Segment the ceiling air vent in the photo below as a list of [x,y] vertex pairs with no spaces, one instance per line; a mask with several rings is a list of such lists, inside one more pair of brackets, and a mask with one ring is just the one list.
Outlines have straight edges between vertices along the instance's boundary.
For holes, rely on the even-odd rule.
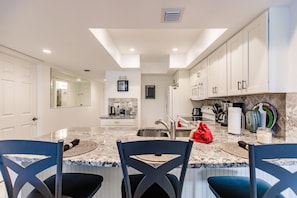
[[181,20],[182,15],[183,13],[183,9],[175,8],[171,8],[167,9],[162,9],[162,16],[161,21],[166,23],[169,22],[180,22]]

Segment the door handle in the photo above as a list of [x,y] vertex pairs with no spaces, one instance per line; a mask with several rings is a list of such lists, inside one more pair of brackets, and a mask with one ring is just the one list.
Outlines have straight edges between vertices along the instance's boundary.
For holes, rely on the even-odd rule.
[[39,119],[35,117],[33,117],[32,121],[35,121]]

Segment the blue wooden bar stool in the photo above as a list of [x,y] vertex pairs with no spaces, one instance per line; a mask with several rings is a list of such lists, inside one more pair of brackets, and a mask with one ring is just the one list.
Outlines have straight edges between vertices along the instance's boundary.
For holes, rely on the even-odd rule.
[[[122,198],[164,198],[168,197],[173,198],[179,198],[181,197],[184,180],[192,147],[193,141],[189,140],[188,142],[167,140],[149,140],[145,141],[126,142],[122,144],[121,140],[117,142],[118,149],[121,161],[121,165],[124,177],[122,184]],[[181,167],[181,169],[179,177],[168,173],[176,167]],[[129,174],[127,167],[128,166],[140,172],[139,174]]]
[[[297,159],[297,144],[267,144],[265,145],[249,145],[249,165],[250,177],[232,176],[213,176],[208,178],[209,187],[215,195],[216,197],[227,198],[265,198],[284,197],[281,193],[288,188],[291,188],[293,192],[297,195],[297,172],[291,172],[285,168],[281,166],[281,163],[277,160],[284,159]],[[259,170],[263,171],[274,177],[278,179],[278,180],[275,184],[271,185],[266,181],[262,179],[257,178],[256,176]]]
[[[25,184],[31,184],[34,189],[26,196],[22,195],[22,197],[37,198],[41,197],[46,198],[59,198],[63,197],[82,198],[91,198],[99,189],[103,180],[103,177],[99,175],[82,173],[62,173],[63,155],[63,142],[61,141],[55,143],[53,142],[36,141],[28,140],[4,140],[0,142],[0,167],[9,198],[17,198],[20,192],[23,188]],[[55,167],[56,174],[51,176],[45,180],[41,180],[37,175],[51,167]],[[24,166],[15,159],[22,155],[29,155],[33,159],[28,159],[29,165]],[[10,172],[13,171],[16,175],[15,181],[13,183]]]

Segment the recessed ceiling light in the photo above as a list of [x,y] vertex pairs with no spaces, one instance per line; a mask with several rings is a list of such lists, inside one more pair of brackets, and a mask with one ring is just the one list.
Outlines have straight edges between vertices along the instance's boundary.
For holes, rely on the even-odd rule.
[[51,54],[52,53],[51,50],[47,49],[43,49],[42,52],[47,54]]
[[178,48],[173,48],[172,51],[177,52],[178,50]]
[[135,50],[135,48],[130,48],[129,50],[132,52],[136,51]]

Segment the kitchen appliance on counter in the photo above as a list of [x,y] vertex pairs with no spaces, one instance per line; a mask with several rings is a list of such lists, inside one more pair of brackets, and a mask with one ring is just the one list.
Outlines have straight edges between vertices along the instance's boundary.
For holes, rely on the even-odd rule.
[[202,116],[201,108],[193,108],[192,111],[192,116]]

